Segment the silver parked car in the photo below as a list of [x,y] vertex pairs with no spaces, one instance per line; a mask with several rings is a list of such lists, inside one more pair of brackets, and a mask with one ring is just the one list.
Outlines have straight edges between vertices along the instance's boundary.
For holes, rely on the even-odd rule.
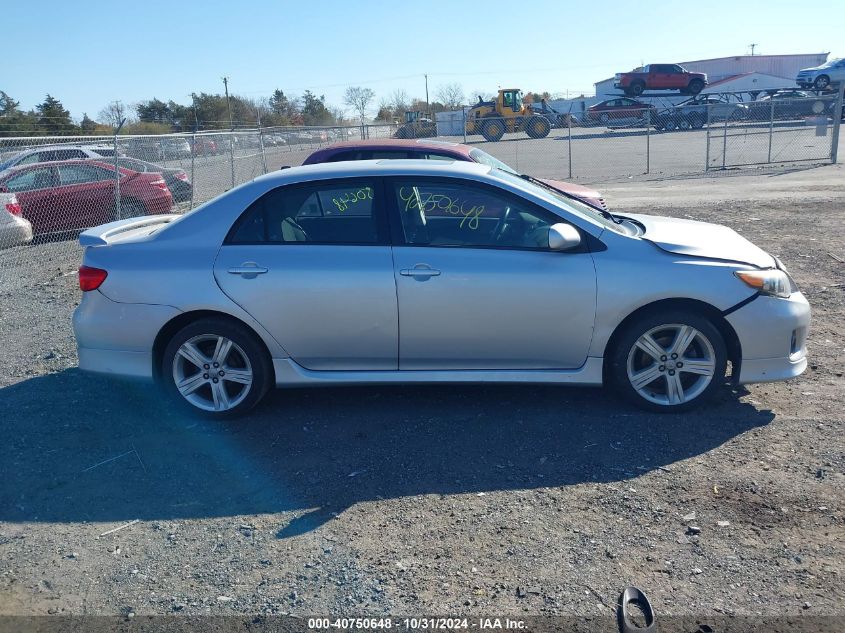
[[15,194],[7,191],[3,191],[0,187],[0,249],[30,243],[33,238],[33,231],[31,223],[21,216],[21,206]]
[[513,382],[597,385],[609,383],[635,403],[657,411],[681,411],[701,402],[724,383],[727,361],[732,363],[731,378],[738,383],[784,380],[805,370],[810,307],[780,262],[727,227],[665,217],[615,215],[589,207],[537,181],[478,164],[446,161],[389,160],[330,163],[282,170],[243,185],[185,215],[129,219],[87,230],[79,239],[85,250],[79,279],[84,295],[73,319],[81,369],[160,381],[177,404],[218,417],[240,414],[256,404],[270,387],[380,383]]

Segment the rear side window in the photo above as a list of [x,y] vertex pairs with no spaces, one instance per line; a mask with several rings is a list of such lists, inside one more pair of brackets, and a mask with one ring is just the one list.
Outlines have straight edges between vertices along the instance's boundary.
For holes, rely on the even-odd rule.
[[114,179],[114,173],[91,165],[61,165],[58,169],[60,180],[62,185],[73,185]]
[[297,243],[330,244],[376,244],[382,242],[385,231],[381,225],[377,209],[376,183],[368,179],[350,179],[315,184],[281,187],[266,194],[247,209],[232,229],[227,240],[228,244],[276,244]]

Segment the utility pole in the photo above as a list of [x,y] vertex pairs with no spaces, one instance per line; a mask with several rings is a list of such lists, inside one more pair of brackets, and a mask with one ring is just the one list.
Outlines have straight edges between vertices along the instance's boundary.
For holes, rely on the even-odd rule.
[[750,46],[751,52],[751,56],[754,56],[754,51],[757,45],[756,43],[751,43]]
[[430,103],[429,103],[428,80],[428,75],[424,73],[425,81],[426,101],[427,113],[430,117],[431,112]]
[[228,77],[224,76],[222,79],[224,83],[224,87],[227,104],[228,115],[230,124],[230,129],[234,130],[232,118],[232,114],[228,90]]
[[195,120],[194,132],[198,132],[198,120],[196,104],[196,94],[192,92],[192,102]]

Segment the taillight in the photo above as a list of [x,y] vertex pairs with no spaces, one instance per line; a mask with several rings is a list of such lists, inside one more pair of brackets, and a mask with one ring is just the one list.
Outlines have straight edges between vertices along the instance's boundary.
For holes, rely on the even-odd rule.
[[83,265],[79,269],[79,281],[80,289],[84,292],[96,290],[105,280],[108,274],[106,270]]
[[180,171],[175,174],[175,178],[186,182],[188,181],[188,177],[186,173],[184,171]]
[[21,207],[19,203],[16,198],[12,198],[10,201],[5,204],[6,210],[11,214],[17,216],[21,216]]
[[166,182],[162,179],[157,179],[159,180],[155,180],[150,183],[151,185],[160,189],[163,191],[167,191],[168,189]]

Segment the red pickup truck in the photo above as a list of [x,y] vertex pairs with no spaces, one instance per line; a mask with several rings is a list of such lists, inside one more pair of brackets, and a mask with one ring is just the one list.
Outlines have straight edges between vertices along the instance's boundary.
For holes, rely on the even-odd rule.
[[639,96],[646,90],[677,90],[684,94],[698,94],[707,84],[707,75],[703,73],[690,72],[676,64],[650,64],[639,70],[615,75],[614,87],[623,89],[627,96]]

